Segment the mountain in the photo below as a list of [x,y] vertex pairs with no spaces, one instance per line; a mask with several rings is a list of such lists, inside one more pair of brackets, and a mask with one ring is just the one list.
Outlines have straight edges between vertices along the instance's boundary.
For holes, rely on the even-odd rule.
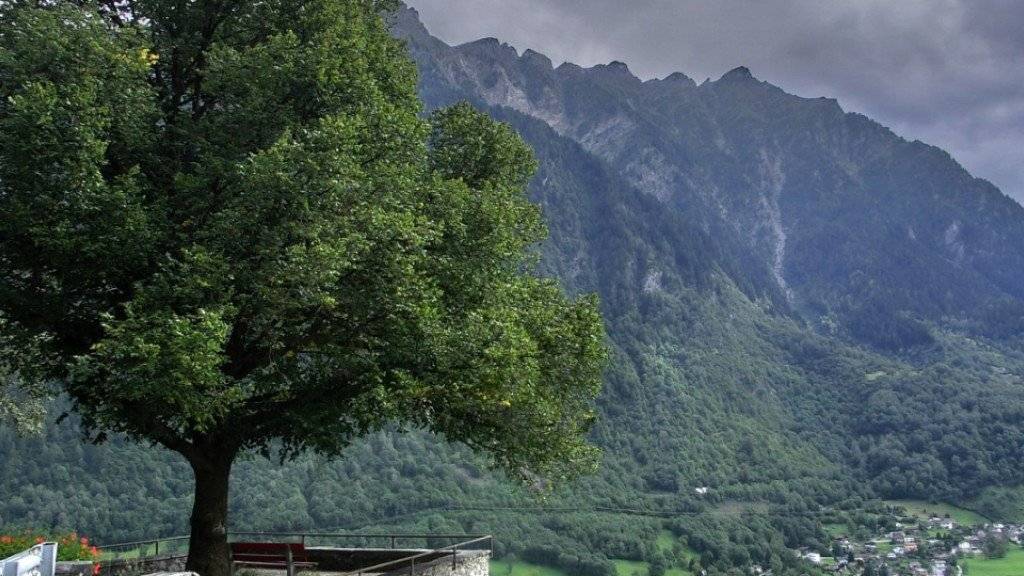
[[699,85],[681,73],[660,80],[640,81],[621,61],[586,69],[567,63],[554,69],[549,59],[528,49],[522,54],[492,38],[450,48],[430,36],[410,8],[397,17],[397,27],[408,40],[423,72],[423,94],[435,106],[463,97],[491,107],[506,107],[542,121],[614,168],[621,177],[714,236],[766,296],[794,309],[805,322],[818,328],[836,326],[859,341],[893,351],[928,340],[921,322],[960,321],[975,333],[1004,335],[1021,331],[1024,314],[1024,209],[989,183],[972,177],[944,151],[919,142],[908,142],[862,115],[844,112],[835,100],[799,98],[756,78],[743,66]]
[[[585,69],[487,39],[452,47],[430,35],[411,8],[394,14],[394,32],[404,38],[421,71],[421,93],[429,109],[466,100],[516,128],[534,149],[541,168],[530,189],[552,232],[541,250],[542,270],[573,292],[599,293],[613,352],[593,439],[605,452],[602,470],[542,502],[495,475],[466,451],[422,434],[375,434],[334,464],[309,458],[282,467],[253,457],[237,466],[231,503],[235,525],[256,529],[355,528],[497,532],[499,550],[577,574],[612,575],[611,559],[694,561],[714,575],[756,563],[782,574],[803,572],[786,548],[828,546],[823,522],[875,527],[879,498],[917,498],[981,504],[997,513],[1024,482],[1024,277],[1024,209],[936,148],[905,140],[862,115],[844,112],[835,100],[799,98],[758,79],[743,67],[700,85],[682,74],[642,82],[620,62]],[[37,439],[19,439],[0,427],[0,461],[19,472],[1,477],[0,523],[71,527],[105,538],[131,539],[182,532],[190,488],[187,467],[173,455],[117,440],[103,446],[81,446],[68,422]],[[658,545],[667,529],[679,547]]]
[[[536,149],[544,167],[533,192],[555,228],[547,261],[568,286],[600,292],[613,341],[624,349],[643,342],[651,348],[623,351],[626,366],[657,357],[671,378],[700,389],[702,407],[672,407],[690,417],[721,399],[726,411],[750,409],[766,443],[777,431],[779,444],[800,453],[806,440],[830,464],[852,465],[884,495],[965,499],[989,485],[1020,482],[1011,461],[1021,455],[1020,337],[1024,323],[1024,208],[985,181],[974,178],[941,149],[903,139],[862,115],[844,112],[835,100],[800,98],[759,80],[743,66],[699,85],[681,73],[642,82],[621,61],[585,69],[568,63],[555,68],[547,57],[486,39],[451,48],[430,35],[411,8],[398,12],[394,25],[420,66],[423,98],[433,107],[464,98],[517,126]],[[552,143],[571,140],[589,160],[614,176],[616,207],[580,217],[588,204],[612,197],[600,187],[578,182],[570,202],[558,183],[592,171],[585,162],[547,151]],[[699,458],[686,449],[670,455],[664,466],[678,472]],[[624,387],[624,395],[651,390],[655,383],[639,369],[639,380]],[[565,220],[587,222],[596,229],[558,230]],[[692,372],[710,372],[720,355],[723,369],[702,383]],[[726,427],[739,428],[743,419],[730,414]],[[623,256],[621,261],[600,261],[609,253]],[[609,395],[618,388],[613,370]],[[547,134],[529,127],[540,122]]]

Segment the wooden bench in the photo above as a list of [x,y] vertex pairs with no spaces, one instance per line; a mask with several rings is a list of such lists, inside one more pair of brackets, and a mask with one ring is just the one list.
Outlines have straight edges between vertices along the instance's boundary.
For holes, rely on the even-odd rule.
[[310,562],[304,545],[300,543],[235,542],[230,544],[232,560],[232,573],[239,566],[268,569],[285,569],[288,576],[295,576],[297,568],[317,569],[316,563]]

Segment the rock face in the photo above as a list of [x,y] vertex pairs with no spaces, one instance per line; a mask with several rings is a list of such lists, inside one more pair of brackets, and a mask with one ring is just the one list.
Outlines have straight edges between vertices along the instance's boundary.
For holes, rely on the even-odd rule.
[[[699,86],[680,72],[661,80],[641,81],[620,61],[585,69],[568,63],[553,69],[549,59],[529,49],[523,54],[493,38],[450,47],[431,37],[408,8],[397,17],[396,31],[406,38],[422,70],[424,94],[434,106],[465,97],[491,107],[507,108],[539,120],[599,158],[642,193],[649,194],[721,243],[727,256],[770,283],[758,289],[782,309],[793,308],[805,322],[820,326],[825,318],[838,318],[847,335],[878,348],[895,350],[920,343],[921,324],[954,317],[987,334],[1019,330],[1024,286],[1024,209],[989,183],[972,177],[943,151],[919,142],[909,142],[861,115],[844,112],[834,99],[797,97],[758,79],[744,66]],[[1015,325],[991,321],[992,309],[1009,310]],[[891,326],[894,317],[902,318],[903,326]]]

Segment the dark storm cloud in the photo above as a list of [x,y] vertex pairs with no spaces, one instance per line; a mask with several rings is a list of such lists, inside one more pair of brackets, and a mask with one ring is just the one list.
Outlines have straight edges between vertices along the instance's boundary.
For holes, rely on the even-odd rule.
[[622,59],[639,77],[660,77],[679,70],[700,81],[741,65],[749,66],[755,75],[802,96],[837,96],[846,109],[867,114],[909,139],[918,139],[947,149],[976,176],[986,178],[1020,200],[1024,200],[1024,0],[422,0],[412,0],[429,29],[451,44],[495,35],[520,49],[532,48],[548,55],[557,62],[567,60],[587,66]]

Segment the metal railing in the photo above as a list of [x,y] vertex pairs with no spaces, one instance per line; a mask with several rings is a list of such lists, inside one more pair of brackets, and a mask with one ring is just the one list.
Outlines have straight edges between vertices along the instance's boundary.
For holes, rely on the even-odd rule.
[[101,554],[101,560],[136,559],[174,555],[187,555],[189,536],[174,536],[174,537],[110,544],[97,546]]
[[[240,531],[228,533],[229,541],[234,542],[275,540],[297,542],[307,546],[364,548],[407,549],[424,550],[413,555],[369,568],[378,568],[410,561],[414,569],[416,561],[430,555],[451,553],[454,564],[458,551],[487,542],[487,550],[493,552],[493,540],[490,535],[472,534],[360,533],[288,532],[268,531]],[[166,556],[187,555],[190,536],[173,536],[164,538],[110,544],[98,546],[103,560],[138,559]],[[350,572],[356,576],[368,570]]]
[[410,576],[415,576],[417,560],[422,560],[428,557],[432,557],[430,561],[437,559],[439,554],[444,558],[450,553],[453,570],[457,568],[458,549],[487,542],[488,551],[493,554],[493,537],[489,536],[482,536],[446,547],[422,552],[406,557],[362,568],[344,573],[339,576],[361,576],[368,574],[387,572],[395,572],[402,569],[408,562]]

